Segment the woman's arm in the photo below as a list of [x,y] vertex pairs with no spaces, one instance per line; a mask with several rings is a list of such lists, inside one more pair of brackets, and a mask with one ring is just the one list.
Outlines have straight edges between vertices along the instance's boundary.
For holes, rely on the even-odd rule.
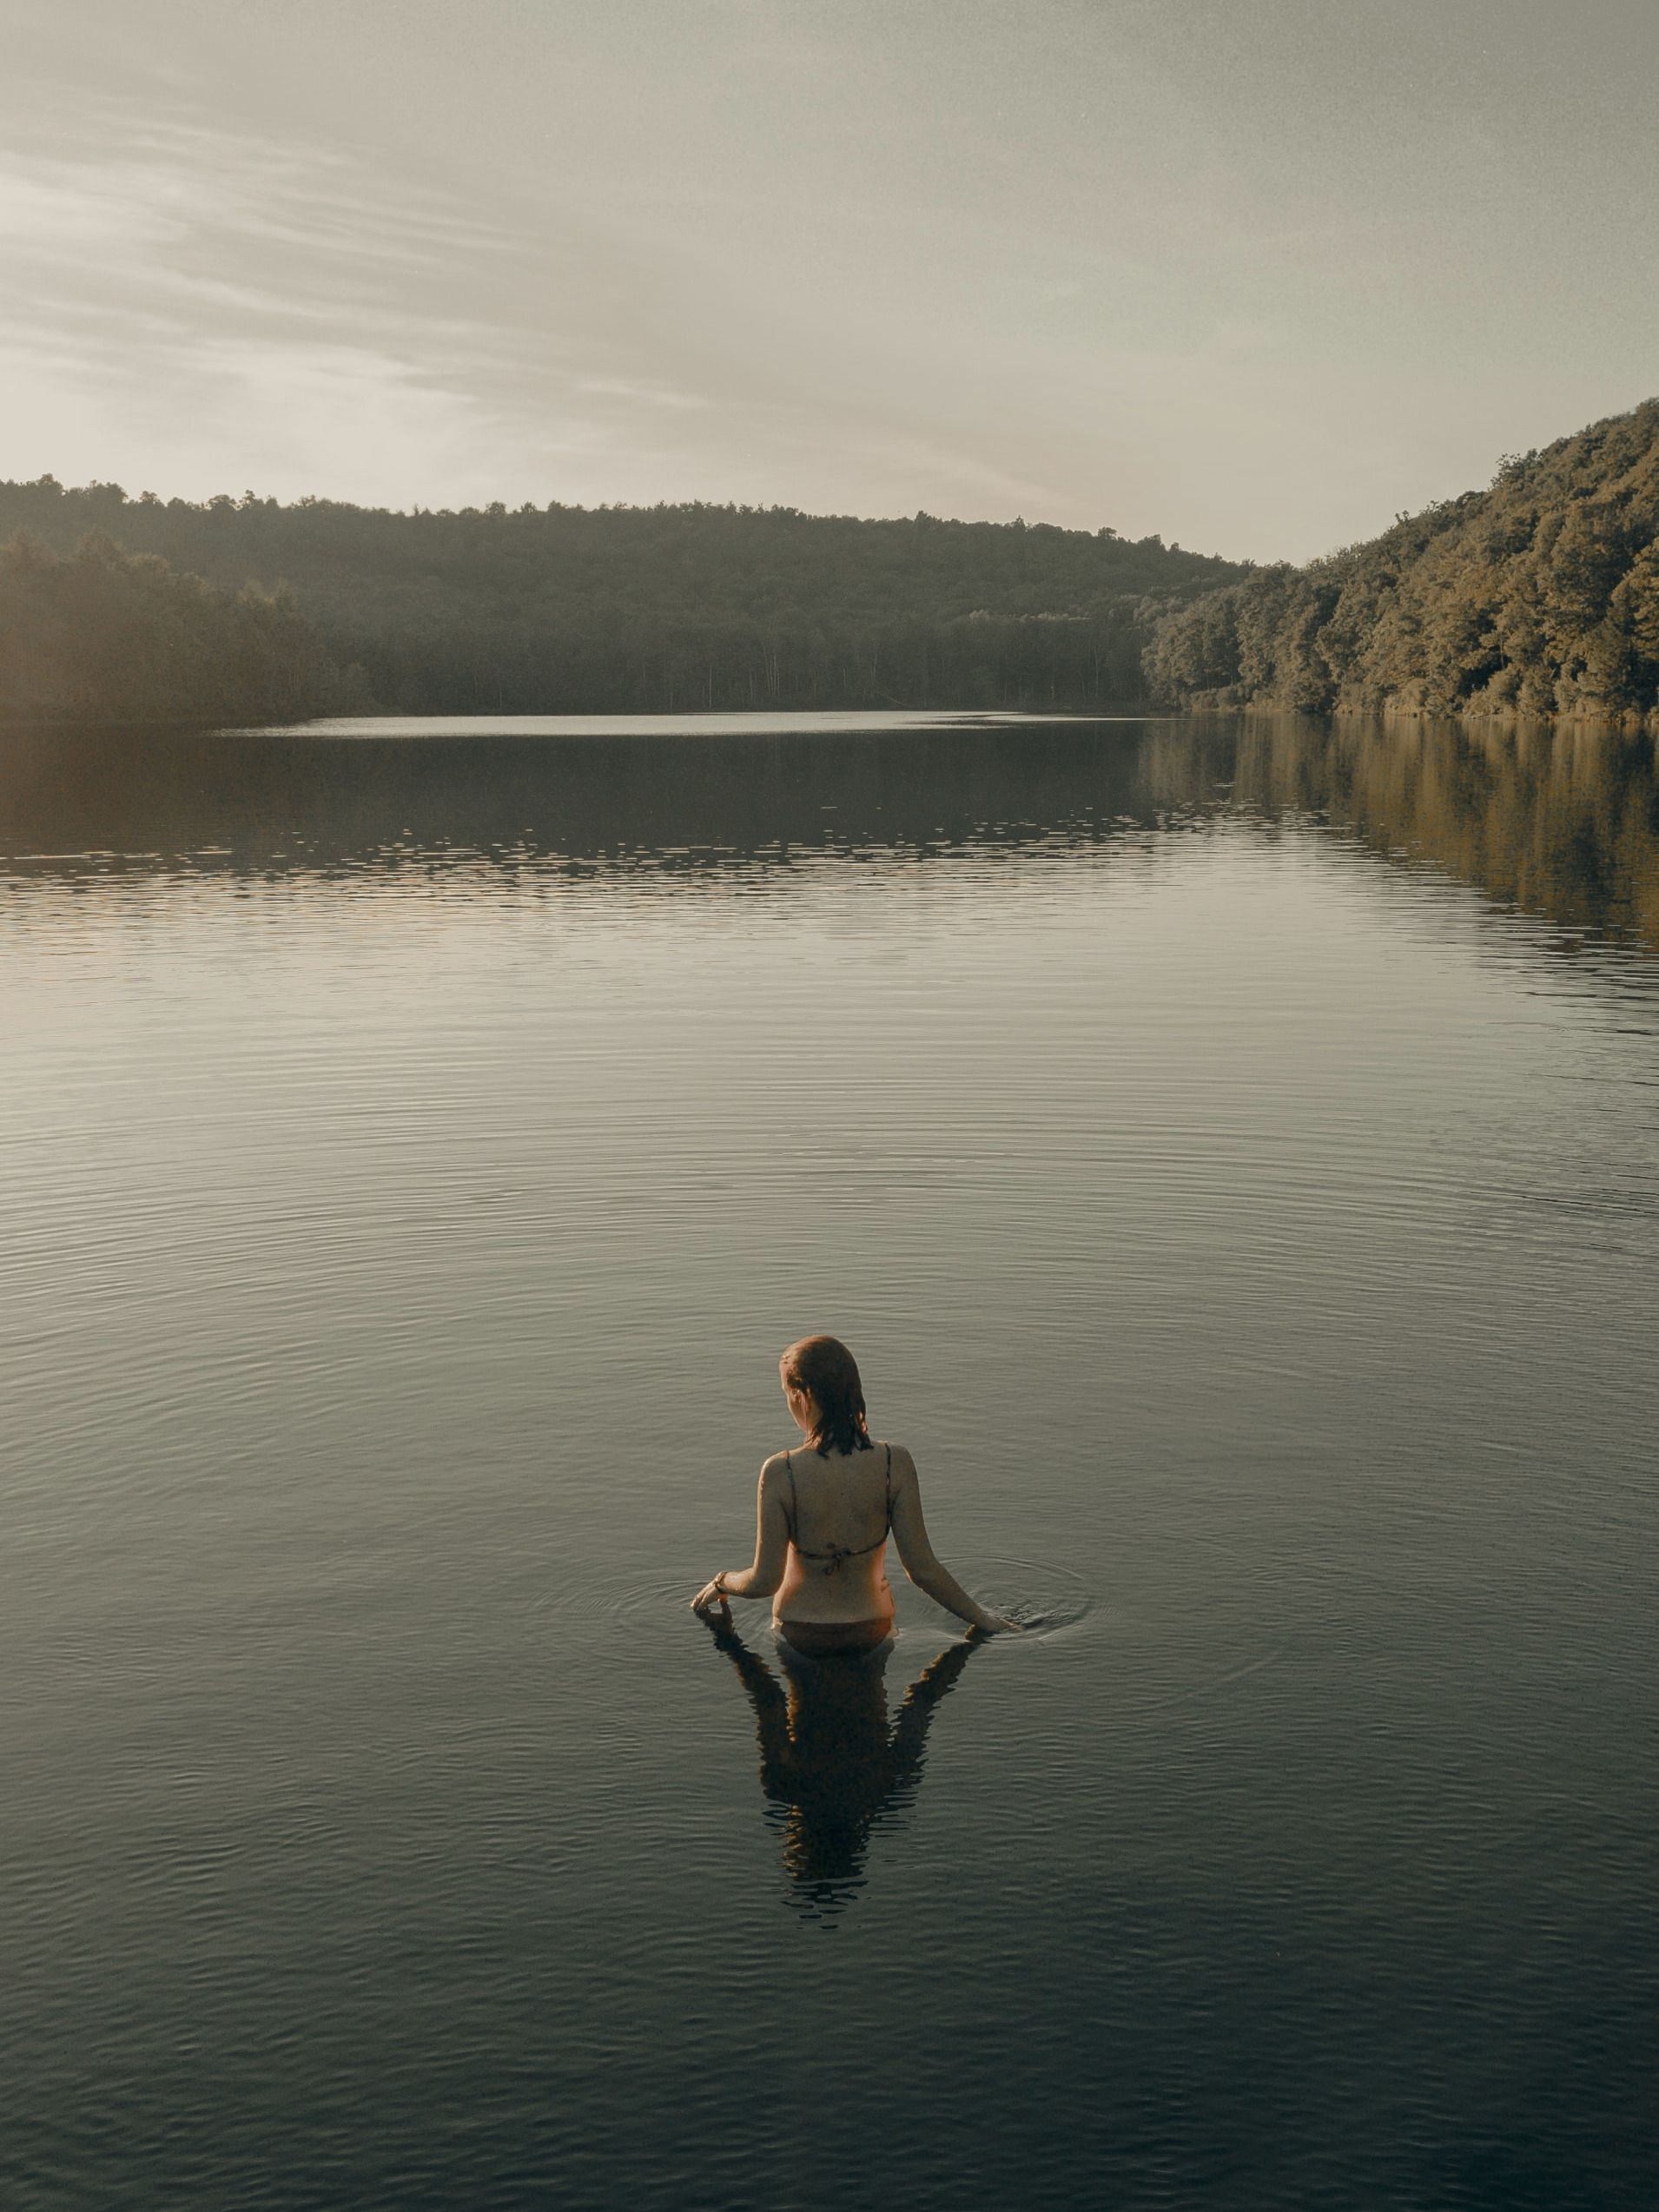
[[1015,1628],[1016,1624],[984,1609],[960,1585],[936,1556],[929,1540],[922,1509],[917,1474],[912,1455],[902,1446],[893,1447],[892,1527],[902,1562],[909,1580],[939,1604],[974,1627],[991,1632]]
[[756,1548],[752,1564],[744,1570],[724,1570],[707,1584],[691,1601],[692,1609],[704,1614],[729,1597],[760,1599],[773,1595],[783,1581],[790,1538],[783,1501],[784,1455],[777,1454],[763,1463],[757,1489]]

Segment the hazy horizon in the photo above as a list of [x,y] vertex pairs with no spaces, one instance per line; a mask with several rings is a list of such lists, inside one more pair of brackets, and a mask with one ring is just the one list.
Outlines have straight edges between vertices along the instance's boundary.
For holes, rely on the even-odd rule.
[[200,0],[91,0],[74,18],[23,0],[1,93],[0,265],[13,308],[0,344],[0,477],[117,480],[134,494],[319,496],[390,507],[714,501],[832,513],[1046,521],[1258,560],[1309,558],[1490,479],[1498,459],[1636,405],[1656,389],[1656,155],[1645,104],[1659,54],[1659,14],[1623,0],[1565,10],[1543,0],[1389,1],[1360,13],[1277,0],[1244,15],[1210,0],[1036,0],[1028,8],[617,2],[606,10],[490,0],[461,17],[428,0],[332,10],[302,0],[276,18]]

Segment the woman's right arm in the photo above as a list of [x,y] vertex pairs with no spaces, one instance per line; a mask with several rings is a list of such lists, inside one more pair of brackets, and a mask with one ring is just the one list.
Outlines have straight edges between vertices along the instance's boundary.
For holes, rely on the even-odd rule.
[[991,1632],[1012,1628],[1018,1625],[988,1611],[967,1593],[935,1555],[929,1539],[922,1514],[916,1468],[910,1454],[903,1446],[893,1447],[892,1527],[900,1557],[910,1581],[945,1608],[975,1628]]
[[704,1614],[733,1596],[756,1600],[773,1595],[784,1580],[790,1536],[783,1498],[783,1483],[788,1463],[785,1454],[775,1454],[763,1464],[757,1493],[756,1548],[752,1565],[744,1570],[726,1570],[706,1584],[691,1601],[691,1609]]

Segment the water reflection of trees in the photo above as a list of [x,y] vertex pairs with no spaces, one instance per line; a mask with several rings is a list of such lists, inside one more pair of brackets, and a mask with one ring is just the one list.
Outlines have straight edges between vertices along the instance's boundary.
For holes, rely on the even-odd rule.
[[1391,855],[1438,862],[1502,901],[1573,927],[1634,935],[1659,948],[1659,789],[1653,739],[1610,726],[1526,724],[1507,728],[1415,723],[1322,723],[1287,716],[1252,718],[1240,728],[1233,798],[1271,813],[1305,809],[1351,828],[1371,847]]
[[[135,855],[155,859],[218,847],[230,868],[383,862],[390,854],[464,849],[512,868],[526,857],[692,870],[751,855],[863,847],[919,854],[968,843],[1012,848],[1066,835],[1086,838],[1175,799],[1150,797],[1140,723],[1062,723],[843,730],[632,730],[600,736],[472,734],[453,723],[435,736],[367,738],[297,733],[150,734],[89,730],[19,733],[0,756],[0,853]],[[1165,780],[1183,803],[1200,801],[1211,787],[1206,763],[1226,758],[1230,738],[1193,732],[1173,748]]]
[[831,1922],[864,1884],[864,1859],[871,1832],[899,1816],[913,1800],[921,1779],[925,1739],[935,1710],[959,1679],[976,1644],[968,1640],[948,1647],[913,1683],[889,1723],[883,1673],[890,1645],[868,1654],[791,1661],[783,1667],[783,1681],[730,1629],[715,1628],[715,1641],[733,1663],[754,1710],[760,1760],[760,1780],[769,1819],[779,1832],[790,1905],[808,1918]]
[[1438,725],[1267,716],[822,730],[651,731],[597,736],[490,735],[366,739],[285,734],[151,736],[116,732],[17,733],[0,754],[0,854],[52,857],[11,863],[7,872],[72,869],[77,853],[89,864],[171,868],[180,855],[234,873],[386,866],[461,853],[482,868],[697,872],[815,852],[892,851],[919,862],[962,849],[1096,848],[1132,830],[1203,822],[1226,810],[1328,818],[1384,853],[1435,861],[1498,899],[1570,926],[1632,934],[1659,948],[1659,816],[1653,739],[1594,725]]

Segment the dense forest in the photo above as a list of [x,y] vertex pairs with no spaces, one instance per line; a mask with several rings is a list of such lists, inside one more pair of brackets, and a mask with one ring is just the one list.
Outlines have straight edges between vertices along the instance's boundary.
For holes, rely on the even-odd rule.
[[64,557],[24,531],[0,546],[0,710],[8,720],[287,722],[366,703],[361,687],[342,672],[288,594],[248,584],[235,593],[176,572],[158,555],[125,553],[103,532],[89,532]]
[[50,479],[0,485],[0,538],[21,529],[66,555],[91,531],[234,592],[253,579],[313,627],[323,650],[377,705],[392,710],[537,711],[754,707],[1089,706],[1140,696],[1147,625],[1163,613],[1246,572],[1239,565],[1114,533],[915,518],[885,522],[718,505],[391,512],[330,501],[217,498],[198,505],[100,484],[69,490]]
[[1388,532],[1302,567],[1252,568],[1114,533],[914,518],[881,521],[709,505],[391,512],[316,499],[130,498],[119,485],[1,483],[0,703],[4,716],[283,720],[328,710],[512,712],[806,707],[1094,708],[1149,697],[1167,705],[1491,717],[1606,717],[1659,726],[1659,400],[1545,449],[1504,460],[1492,486],[1398,518]]
[[1541,716],[1659,722],[1659,399],[1543,450],[1504,459],[1491,486],[1400,518],[1382,536],[1299,568],[1270,566],[1155,621],[1147,667],[1152,695],[1171,704],[1201,707],[1270,706],[1315,712],[1393,712],[1479,718]]

